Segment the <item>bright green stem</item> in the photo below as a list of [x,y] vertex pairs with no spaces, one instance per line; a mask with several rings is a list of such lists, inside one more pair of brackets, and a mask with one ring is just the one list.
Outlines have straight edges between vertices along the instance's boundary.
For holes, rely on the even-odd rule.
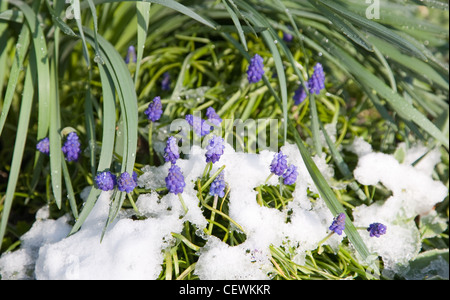
[[217,207],[218,197],[218,195],[215,195],[214,198],[213,202],[213,206],[211,206],[215,209],[211,211],[211,221],[209,225],[208,232],[209,235],[213,234],[212,233],[213,225],[215,217],[215,211]]
[[181,193],[179,193],[178,196],[183,207],[186,214],[188,212],[188,208],[187,208],[183,199]]
[[152,136],[153,126],[153,122],[150,122],[149,127],[148,136],[149,154],[150,165],[153,165],[154,161],[154,156],[152,144]]

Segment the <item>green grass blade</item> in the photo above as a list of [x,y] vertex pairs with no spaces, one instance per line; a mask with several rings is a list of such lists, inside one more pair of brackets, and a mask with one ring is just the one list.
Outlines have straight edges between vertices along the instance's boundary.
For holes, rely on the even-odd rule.
[[432,136],[443,145],[447,148],[449,147],[448,137],[443,134],[431,121],[411,104],[388,86],[380,79],[369,71],[343,50],[336,46],[333,50],[334,55],[341,60],[342,64],[346,66],[347,70],[356,78],[354,79],[365,85],[370,87],[379,94],[379,96],[386,100],[395,111],[403,118],[408,121],[412,121],[418,126]]
[[28,27],[24,25],[19,36],[16,46],[16,52],[14,58],[14,62],[10,71],[8,82],[3,100],[2,112],[0,115],[0,135],[2,133],[14,95],[18,81],[20,72],[23,67],[24,58],[27,52],[30,39],[30,33]]
[[395,45],[399,48],[427,62],[427,57],[414,45],[410,42],[396,33],[392,30],[384,26],[350,11],[340,5],[335,1],[330,1],[318,0],[324,5],[330,8],[335,12],[342,16],[342,18],[354,23],[360,26],[365,30],[385,40],[390,42]]
[[214,25],[208,20],[201,16],[191,9],[180,3],[176,1],[172,0],[143,0],[139,1],[133,0],[96,0],[95,3],[98,4],[113,2],[144,2],[158,4],[172,9],[186,15],[195,20],[205,25],[214,29],[216,29]]
[[21,166],[26,142],[34,92],[34,85],[32,76],[31,65],[27,69],[22,98],[15,142],[14,144],[14,148],[10,171],[8,176],[8,180],[0,223],[0,242],[2,242],[5,234],[9,216],[11,209],[18,178],[19,176]]
[[367,41],[359,30],[358,30],[350,23],[344,19],[340,18],[337,14],[334,13],[324,5],[319,2],[315,0],[309,0],[310,3],[315,7],[329,20],[341,31],[349,38],[356,43],[368,51],[373,51],[372,45]]
[[235,26],[242,44],[243,45],[245,50],[248,51],[247,43],[246,40],[244,32],[241,25],[238,17],[234,11],[229,5],[227,0],[222,0],[222,2],[230,16]]
[[137,14],[137,50],[135,78],[134,80],[136,85],[138,81],[141,62],[143,55],[147,33],[149,25],[150,19],[150,13],[151,3],[141,2],[136,2]]

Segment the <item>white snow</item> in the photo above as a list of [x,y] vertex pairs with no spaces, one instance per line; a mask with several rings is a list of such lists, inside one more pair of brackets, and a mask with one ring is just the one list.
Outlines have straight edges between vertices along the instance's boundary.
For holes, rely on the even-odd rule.
[[[282,147],[281,151],[288,156],[288,164],[296,164],[299,173],[292,200],[282,209],[263,207],[258,204],[256,187],[263,185],[270,173],[269,166],[275,152],[265,150],[258,154],[235,152],[231,146],[226,144],[224,155],[213,167],[211,175],[224,165],[225,179],[230,189],[229,198],[229,216],[242,228],[246,238],[244,242],[236,246],[230,246],[216,237],[207,235],[204,230],[208,225],[200,204],[195,187],[197,178],[201,176],[206,165],[203,149],[195,146],[189,158],[177,161],[185,177],[186,186],[182,196],[188,210],[186,214],[178,197],[171,194],[162,196],[153,191],[139,196],[135,203],[143,219],[135,220],[130,218],[131,212],[124,211],[109,225],[101,242],[100,241],[109,210],[110,193],[102,192],[91,213],[79,231],[67,237],[71,228],[68,215],[51,221],[45,207],[38,213],[36,221],[30,231],[21,238],[22,243],[19,250],[3,254],[0,258],[0,274],[3,279],[156,279],[161,273],[165,250],[176,242],[171,233],[182,233],[184,222],[188,222],[197,228],[196,234],[207,240],[207,244],[198,251],[199,258],[194,272],[201,279],[270,279],[273,268],[270,258],[270,246],[290,246],[293,250],[293,261],[303,265],[307,251],[316,249],[319,242],[329,233],[328,228],[334,218],[321,198],[311,202],[307,195],[307,191],[318,192],[307,170],[297,147],[289,144]],[[360,184],[371,185],[381,184],[393,192],[389,199],[380,199],[370,206],[363,205],[355,208],[353,215],[355,225],[365,227],[374,222],[380,222],[387,225],[387,234],[379,238],[370,238],[366,230],[361,230],[361,235],[371,252],[382,257],[387,271],[397,271],[399,266],[416,257],[420,250],[420,236],[414,221],[414,216],[425,214],[446,197],[448,191],[443,184],[431,178],[432,170],[441,157],[434,150],[414,167],[408,165],[427,150],[420,145],[407,151],[404,163],[399,163],[390,155],[373,152],[371,145],[358,138],[350,149],[360,157],[354,173],[356,179]],[[138,181],[139,186],[148,189],[164,188],[169,164],[158,167],[144,167]],[[335,174],[332,165],[326,163],[325,157],[313,157],[314,161],[331,185]],[[337,250],[345,235],[334,235],[324,243]],[[268,185],[279,185],[276,176],[272,176]]]

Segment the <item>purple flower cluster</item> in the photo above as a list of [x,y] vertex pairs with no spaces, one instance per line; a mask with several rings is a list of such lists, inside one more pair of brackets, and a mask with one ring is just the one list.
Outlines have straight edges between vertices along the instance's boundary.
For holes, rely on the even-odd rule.
[[305,82],[306,88],[302,85],[300,85],[298,89],[295,92],[293,97],[294,101],[294,104],[297,105],[301,104],[306,98],[307,96],[306,89],[308,88],[308,84],[309,83]]
[[206,120],[199,117],[200,116],[195,116],[191,114],[185,115],[185,119],[191,127],[192,126],[194,131],[197,135],[202,137],[208,134],[213,130],[214,126],[220,126],[222,120],[218,114],[216,112],[213,107],[208,107],[206,111]]
[[314,67],[314,71],[308,82],[309,92],[312,93],[316,94],[320,94],[321,90],[325,88],[325,76],[323,70],[323,66],[319,63],[317,63]]
[[260,55],[256,54],[255,54],[253,58],[252,57],[247,71],[247,76],[249,83],[255,83],[259,82],[262,78],[264,71],[263,59]]
[[180,157],[179,152],[179,150],[176,138],[174,136],[170,136],[167,141],[166,146],[164,150],[165,151],[164,156],[165,161],[168,162],[170,161],[173,164],[175,164],[177,159]]
[[81,152],[81,145],[77,133],[72,131],[68,134],[65,142],[63,146],[62,145],[62,150],[65,156],[66,160],[70,162],[73,161],[77,161]]
[[153,122],[155,122],[159,120],[163,112],[162,109],[161,97],[157,96],[153,99],[153,101],[149,103],[148,107],[144,112],[147,117],[147,119]]
[[129,46],[126,57],[125,58],[125,63],[128,64],[130,63],[130,60],[134,62],[135,64],[137,61],[136,50],[134,46]]
[[169,72],[165,72],[164,74],[163,72],[163,78],[161,84],[161,89],[164,91],[169,91],[170,89],[171,80]]
[[207,146],[206,149],[207,150],[205,154],[207,163],[210,162],[214,163],[218,161],[223,153],[224,153],[224,149],[225,147],[223,138],[214,135]]
[[49,146],[49,139],[50,138],[46,137],[42,139],[37,143],[36,148],[39,151],[44,154],[46,154],[48,155],[50,151]]
[[287,169],[282,176],[284,179],[284,184],[286,185],[290,185],[294,184],[298,176],[297,167],[293,165],[290,165]]
[[287,168],[287,156],[282,153],[282,151],[279,151],[279,152],[275,154],[270,166],[271,173],[273,173],[276,175],[280,176],[284,173]]
[[373,223],[368,226],[367,231],[369,231],[370,235],[370,237],[380,237],[380,236],[385,234],[387,229],[388,228],[384,225],[380,223]]
[[98,189],[105,191],[109,191],[114,189],[117,184],[117,186],[119,191],[125,192],[129,193],[132,192],[137,185],[137,174],[134,170],[131,176],[128,172],[121,173],[118,179],[114,174],[109,171],[105,171],[97,174],[94,180],[96,185]]
[[206,115],[207,119],[208,122],[216,126],[220,126],[222,120],[220,117],[216,112],[213,107],[208,107],[206,111]]
[[182,194],[185,186],[184,177],[182,173],[180,168],[177,165],[173,164],[169,169],[168,176],[165,178],[166,186],[170,193],[177,194]]
[[117,184],[119,191],[130,193],[132,192],[137,185],[137,173],[136,176],[134,172],[132,176],[127,172],[125,172],[121,174],[117,180]]
[[114,187],[117,183],[117,179],[115,175],[108,171],[106,171],[99,173],[95,178],[95,182],[97,186],[100,190],[107,191],[114,189]]
[[339,235],[341,235],[345,228],[345,221],[346,217],[344,213],[340,213],[337,217],[335,217],[329,229],[330,230]]
[[210,133],[211,129],[211,127],[206,120],[200,118],[200,117],[192,115],[193,114],[189,114],[185,116],[185,120],[187,121],[189,125],[193,127],[195,133],[201,137],[206,135]]
[[287,161],[287,156],[282,153],[282,151],[279,151],[279,152],[275,154],[270,166],[271,173],[272,173],[278,176],[282,176],[284,179],[284,184],[289,185],[294,184],[298,176],[297,167],[293,165],[288,166]]
[[210,189],[210,195],[213,196],[217,195],[222,198],[225,194],[225,188],[226,184],[224,178],[224,172],[222,171],[214,180],[211,184]]

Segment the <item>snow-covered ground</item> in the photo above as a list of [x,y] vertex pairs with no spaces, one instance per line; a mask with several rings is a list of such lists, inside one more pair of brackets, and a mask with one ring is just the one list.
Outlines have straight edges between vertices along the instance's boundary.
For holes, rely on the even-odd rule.
[[[214,166],[211,174],[224,165],[225,179],[230,189],[229,198],[229,215],[244,231],[247,239],[240,245],[230,246],[213,236],[207,236],[203,231],[208,225],[194,188],[196,180],[203,173],[206,163],[203,148],[194,148],[188,159],[180,159],[177,163],[185,175],[186,186],[182,195],[188,210],[186,214],[177,196],[170,194],[161,197],[155,192],[140,195],[136,202],[139,212],[146,217],[141,220],[131,220],[132,211],[123,211],[108,228],[101,243],[100,239],[109,210],[110,192],[102,192],[90,215],[79,231],[69,237],[69,215],[55,220],[48,218],[48,207],[43,207],[36,216],[36,220],[31,229],[22,237],[20,249],[0,256],[0,273],[3,279],[156,279],[161,272],[164,259],[164,251],[176,241],[172,233],[182,233],[184,222],[188,221],[198,229],[197,233],[208,241],[198,252],[199,258],[194,272],[201,279],[271,279],[268,273],[272,268],[269,246],[291,245],[295,252],[294,262],[303,265],[307,251],[316,249],[319,243],[329,232],[328,228],[334,217],[320,198],[313,203],[307,198],[307,191],[317,191],[296,146],[288,144],[279,149],[288,156],[288,163],[296,165],[299,173],[292,199],[283,210],[259,206],[257,201],[256,187],[263,185],[270,173],[270,164],[275,152],[263,151],[259,154],[236,152],[227,144],[223,155]],[[359,162],[354,172],[355,180],[364,185],[382,184],[393,193],[388,199],[380,199],[369,206],[361,205],[353,211],[354,226],[366,227],[373,222],[381,222],[387,226],[387,233],[379,238],[369,237],[368,231],[360,230],[361,236],[371,252],[383,259],[386,276],[398,272],[417,256],[421,248],[419,232],[414,222],[415,215],[435,215],[433,207],[448,195],[448,189],[440,182],[432,179],[433,168],[441,159],[437,150],[427,154],[414,168],[411,164],[428,150],[419,144],[406,152],[404,161],[400,163],[391,155],[373,152],[370,145],[361,139],[356,139],[350,150],[358,154]],[[163,188],[169,164],[158,167],[144,167],[138,181],[139,186],[148,189]],[[320,157],[313,157],[317,165],[331,186],[334,173],[333,167]],[[344,237],[334,234],[326,243],[336,250]],[[267,184],[278,185],[278,179],[274,175]],[[442,263],[435,263],[435,268],[443,268]],[[448,278],[448,262],[445,266]]]

